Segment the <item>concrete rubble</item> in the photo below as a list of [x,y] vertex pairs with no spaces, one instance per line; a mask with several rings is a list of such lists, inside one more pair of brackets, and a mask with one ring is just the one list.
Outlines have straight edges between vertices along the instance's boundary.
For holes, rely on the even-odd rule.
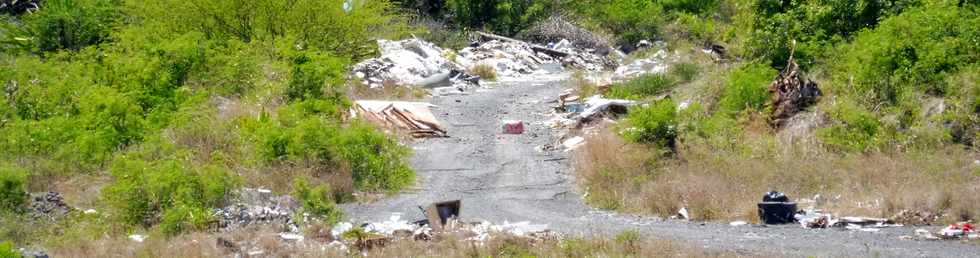
[[31,194],[29,209],[30,215],[36,219],[55,219],[67,214],[75,209],[66,203],[60,193],[54,192],[45,192],[41,193],[35,193]]
[[447,131],[435,117],[431,110],[436,105],[420,102],[385,101],[371,100],[357,100],[351,110],[351,114],[355,117],[361,117],[370,122],[389,128],[407,131],[412,137],[446,137]]
[[357,79],[371,88],[381,88],[387,83],[394,83],[400,85],[406,85],[428,87],[474,83],[476,79],[464,73],[462,67],[446,58],[449,52],[431,43],[418,39],[413,38],[399,41],[383,40],[377,41],[381,53],[380,57],[366,60],[353,66],[352,75]]
[[612,82],[623,82],[636,77],[647,74],[664,74],[668,71],[669,56],[666,49],[661,49],[645,58],[638,58],[621,65],[615,69],[615,71],[611,79]]
[[299,203],[289,195],[275,195],[270,190],[264,189],[243,188],[236,191],[235,197],[228,206],[214,210],[213,213],[216,220],[214,229],[228,231],[243,228],[254,225],[272,225],[278,227],[279,231],[292,232],[298,232],[299,228],[294,215],[299,211],[300,207]]
[[517,41],[490,40],[476,46],[464,48],[458,52],[457,62],[463,67],[473,67],[477,65],[487,65],[494,68],[498,76],[503,77],[517,77],[531,74],[539,70],[541,65],[545,63],[554,62],[554,59],[546,54],[536,52],[532,49],[531,45],[523,42]]

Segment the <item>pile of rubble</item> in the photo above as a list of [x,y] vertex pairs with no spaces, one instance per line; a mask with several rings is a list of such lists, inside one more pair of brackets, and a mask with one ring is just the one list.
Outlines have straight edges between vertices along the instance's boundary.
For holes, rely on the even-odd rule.
[[494,39],[477,45],[465,48],[459,51],[456,61],[463,67],[472,67],[478,65],[487,65],[494,68],[499,76],[510,77],[515,77],[522,75],[531,74],[539,69],[541,64],[555,61],[550,55],[534,51],[531,45],[524,42],[499,40]]
[[65,215],[74,210],[74,209],[67,204],[59,193],[55,192],[46,192],[42,193],[37,193],[31,194],[29,209],[29,213],[36,219],[43,219],[41,218],[52,219],[57,218]]
[[297,223],[294,219],[294,215],[299,211],[300,206],[298,202],[289,195],[274,195],[271,190],[263,189],[243,188],[235,192],[235,199],[231,201],[232,204],[222,208],[215,209],[213,213],[216,220],[214,229],[227,231],[244,228],[253,225],[273,225],[279,227],[280,231],[291,232],[299,232],[299,228]]
[[917,229],[914,236],[904,236],[903,239],[935,240],[956,240],[971,241],[980,240],[980,231],[978,231],[977,225],[967,222],[962,222],[950,225],[937,232],[931,232],[925,229]]
[[[633,60],[616,68],[611,80],[615,82],[621,82],[646,74],[663,74],[667,72],[668,68],[669,56],[664,45],[661,49],[647,57]],[[658,41],[658,45],[665,44]]]
[[625,116],[629,111],[630,107],[635,106],[639,102],[622,99],[608,99],[599,94],[584,99],[579,96],[573,94],[572,90],[567,90],[559,95],[555,103],[553,118],[543,123],[554,130],[560,131],[555,143],[538,147],[539,151],[563,150],[570,151],[582,146],[586,141],[583,136],[592,133],[597,125],[601,123],[615,123],[615,119]]
[[353,66],[352,72],[355,77],[372,88],[378,88],[383,87],[385,83],[391,82],[400,85],[408,85],[430,87],[445,85],[469,84],[474,83],[478,79],[464,73],[462,67],[446,58],[450,53],[435,45],[425,41],[413,38],[399,41],[381,40],[377,41],[381,53],[380,57],[366,60]]
[[611,46],[609,37],[598,34],[576,25],[561,15],[553,15],[547,19],[539,22],[530,28],[520,33],[518,37],[529,41],[543,44],[563,41],[567,41],[576,48],[583,49],[604,49]]

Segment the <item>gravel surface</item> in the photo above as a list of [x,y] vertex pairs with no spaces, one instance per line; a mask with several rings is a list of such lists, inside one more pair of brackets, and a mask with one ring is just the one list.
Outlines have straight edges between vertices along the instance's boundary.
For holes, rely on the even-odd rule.
[[[491,89],[480,89],[468,95],[434,97],[430,101],[440,107],[432,110],[448,129],[450,138],[423,139],[410,144],[415,152],[412,162],[417,171],[417,186],[400,194],[371,203],[343,205],[349,216],[358,221],[384,221],[394,212],[404,213],[406,219],[423,218],[418,207],[432,202],[459,199],[463,201],[462,214],[463,220],[487,220],[495,223],[525,221],[540,224],[548,224],[551,229],[568,235],[610,235],[629,229],[636,229],[649,235],[711,250],[774,256],[840,257],[980,257],[980,244],[949,241],[927,241],[901,240],[900,236],[913,234],[915,228],[909,227],[884,229],[878,232],[863,232],[838,229],[806,230],[796,225],[778,226],[731,226],[726,223],[681,221],[621,214],[592,208],[584,203],[570,167],[569,154],[561,152],[538,152],[535,147],[552,142],[553,132],[542,123],[549,119],[551,103],[564,88],[560,81],[525,81],[503,83]],[[500,120],[525,120],[526,133],[519,135],[503,135]]]

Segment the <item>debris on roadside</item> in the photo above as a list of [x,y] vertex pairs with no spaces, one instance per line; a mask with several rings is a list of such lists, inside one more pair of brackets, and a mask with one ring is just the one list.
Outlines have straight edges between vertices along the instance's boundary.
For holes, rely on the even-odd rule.
[[18,249],[18,251],[23,258],[49,258],[50,256],[45,252],[41,250],[36,250],[24,248],[22,248]]
[[145,240],[149,237],[145,235],[133,234],[128,236],[129,239],[135,242],[139,242],[141,243],[145,241]]
[[730,226],[735,227],[743,226],[748,225],[748,222],[744,221],[733,221],[729,223]]
[[890,218],[890,220],[900,224],[915,226],[922,226],[931,225],[937,221],[942,216],[941,213],[937,213],[933,212],[918,210],[910,210],[906,209],[899,212],[895,215]]
[[585,122],[601,117],[611,117],[615,118],[628,113],[629,107],[636,104],[635,101],[620,99],[608,99],[604,98],[600,95],[596,95],[591,97],[590,97],[584,102],[585,108],[582,112],[578,114],[578,119]]
[[381,53],[380,57],[366,60],[354,65],[351,74],[363,83],[372,88],[381,88],[385,82],[393,82],[400,85],[412,86],[433,87],[444,85],[460,85],[475,84],[479,78],[464,73],[462,67],[446,58],[450,53],[431,43],[418,39],[413,38],[399,41],[381,40],[376,41]]
[[524,122],[520,120],[505,120],[503,121],[502,122],[502,129],[504,134],[523,134],[525,129],[524,126]]
[[352,223],[342,222],[333,226],[332,234],[336,236],[336,244],[343,246],[351,246],[358,250],[366,250],[382,246],[395,241],[429,241],[443,238],[445,236],[456,236],[468,241],[481,244],[498,236],[503,236],[524,238],[530,241],[560,241],[561,236],[550,231],[547,225],[533,224],[527,221],[514,223],[506,222],[499,224],[494,224],[487,221],[475,222],[465,222],[460,219],[461,204],[459,200],[450,201],[433,203],[423,210],[425,219],[414,222],[403,220],[401,213],[393,213],[387,221],[365,223],[360,227],[353,227]]
[[[520,33],[517,37],[541,44],[565,41],[570,46],[582,49],[595,49],[610,48],[610,37],[593,32],[575,24],[562,15],[553,15],[547,19],[538,22],[526,30]],[[562,48],[562,46],[549,46],[547,47]]]
[[279,231],[288,232],[299,232],[298,224],[294,219],[300,207],[299,203],[289,195],[274,195],[271,190],[266,189],[242,188],[235,191],[231,204],[222,208],[215,209],[213,213],[215,220],[212,229],[217,230],[228,231],[243,228],[254,225],[272,225],[277,227]]
[[424,137],[443,137],[447,136],[447,131],[438,121],[430,109],[437,106],[428,103],[418,102],[385,101],[365,100],[357,100],[351,110],[352,115],[356,117],[362,117],[366,120],[381,126],[395,129],[406,130],[411,136],[419,138]]
[[668,68],[668,52],[664,49],[660,49],[655,53],[645,58],[637,59],[633,60],[627,64],[623,64],[616,68],[611,80],[613,82],[623,82],[641,75],[650,74],[662,74],[667,72]]
[[811,80],[805,78],[799,66],[791,56],[786,68],[782,71],[768,89],[770,94],[773,108],[770,117],[770,125],[775,128],[779,128],[783,126],[787,120],[797,113],[814,104],[817,102],[822,93],[817,84]]
[[797,220],[794,216],[796,212],[797,206],[796,202],[791,202],[789,198],[783,193],[776,191],[772,191],[764,194],[762,202],[758,203],[758,212],[761,220],[766,224],[783,224],[792,223]]
[[978,231],[977,225],[969,222],[959,222],[948,226],[937,232],[932,232],[926,229],[916,229],[913,236],[902,236],[902,239],[931,240],[954,240],[971,241],[980,240],[980,231]]
[[498,75],[502,77],[516,77],[531,74],[539,69],[541,64],[554,61],[549,55],[536,53],[529,44],[517,41],[509,41],[491,40],[473,47],[468,47],[459,51],[456,61],[463,67],[472,67],[480,64],[487,65],[495,69]]

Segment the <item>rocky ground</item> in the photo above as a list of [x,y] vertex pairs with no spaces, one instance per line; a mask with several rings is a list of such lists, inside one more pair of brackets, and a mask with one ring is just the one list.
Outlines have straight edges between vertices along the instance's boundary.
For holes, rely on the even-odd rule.
[[[370,203],[348,204],[343,207],[355,221],[384,221],[394,212],[403,213],[408,220],[424,218],[418,207],[434,202],[458,199],[462,200],[462,219],[467,220],[485,220],[496,223],[524,221],[549,225],[552,230],[568,235],[609,235],[634,228],[646,234],[708,249],[758,255],[825,257],[975,257],[980,251],[980,245],[951,241],[929,241],[907,240],[902,236],[914,235],[915,227],[884,228],[876,232],[853,231],[842,229],[804,229],[797,225],[775,226],[737,226],[716,222],[692,222],[618,214],[589,207],[583,200],[570,167],[569,153],[561,151],[538,151],[540,146],[554,143],[556,135],[544,122],[553,118],[551,104],[566,87],[564,82],[552,76],[535,76],[520,80],[513,80],[470,91],[465,95],[439,96],[426,100],[440,107],[433,110],[449,132],[450,138],[429,138],[410,143],[415,152],[413,162],[418,174],[416,187],[399,194]],[[525,122],[526,132],[519,135],[502,135],[501,120],[521,120]]]

